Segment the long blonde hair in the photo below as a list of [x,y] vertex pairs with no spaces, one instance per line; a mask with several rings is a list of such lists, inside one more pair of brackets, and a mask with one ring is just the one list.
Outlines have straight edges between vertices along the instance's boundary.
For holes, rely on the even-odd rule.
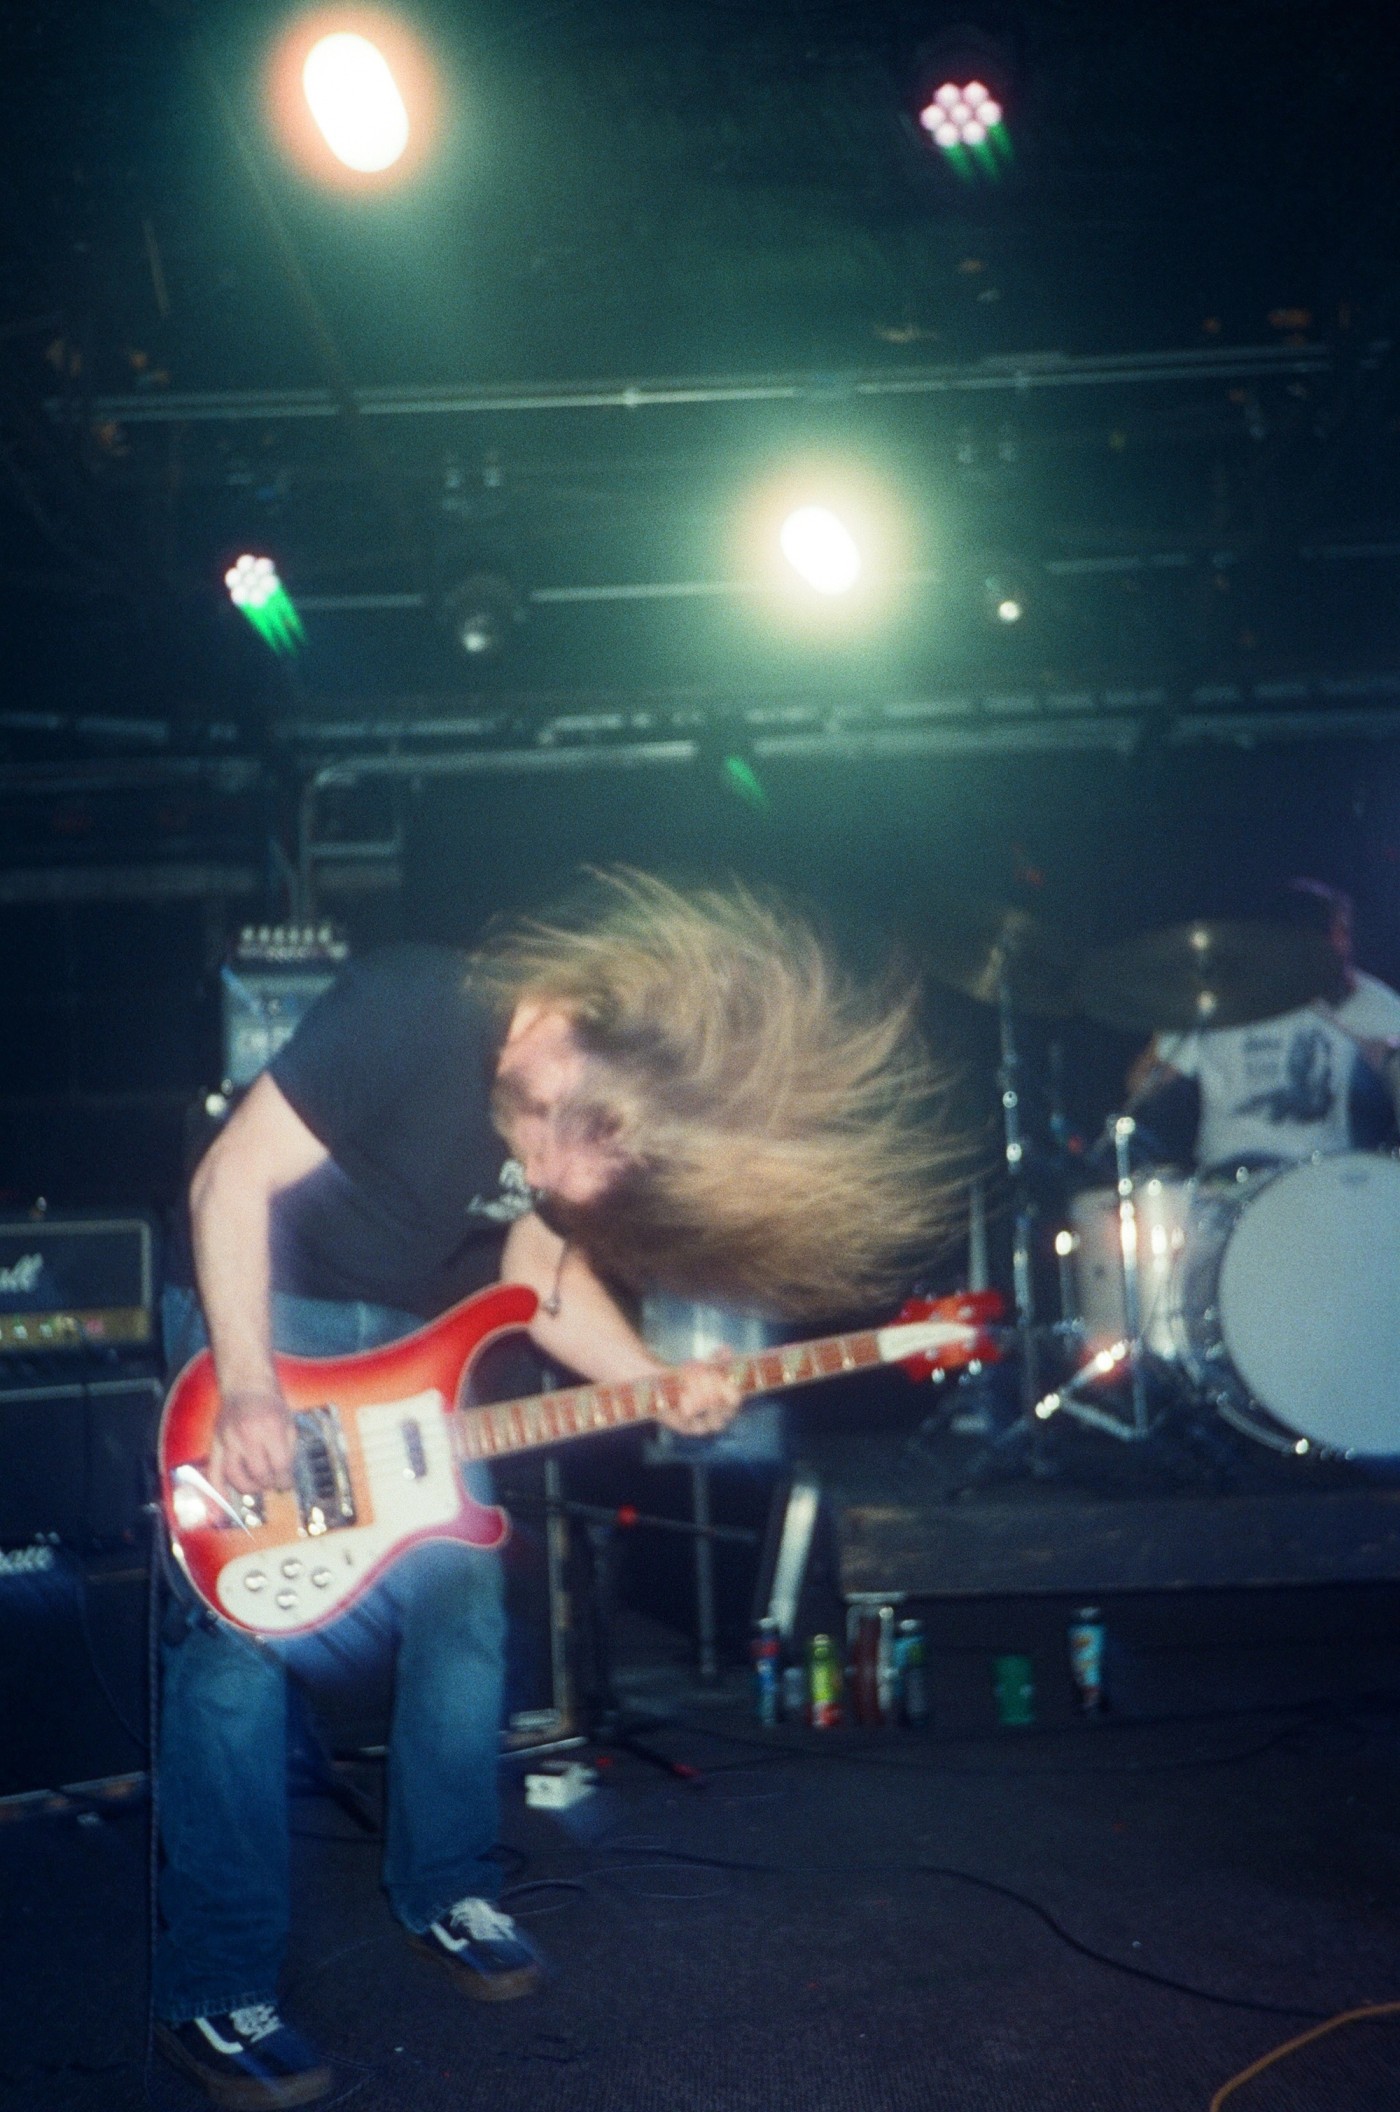
[[907,979],[856,985],[806,918],[782,901],[736,884],[683,891],[649,874],[619,868],[593,876],[596,896],[583,916],[519,922],[490,938],[475,958],[473,979],[505,1015],[522,1002],[565,1010],[590,1061],[574,1120],[615,1142],[627,1169],[600,1204],[558,1215],[602,1270],[631,1289],[664,1288],[797,1318],[870,1310],[899,1290],[948,1234],[958,1149],[937,1116],[943,1082],[917,1026],[917,991]]

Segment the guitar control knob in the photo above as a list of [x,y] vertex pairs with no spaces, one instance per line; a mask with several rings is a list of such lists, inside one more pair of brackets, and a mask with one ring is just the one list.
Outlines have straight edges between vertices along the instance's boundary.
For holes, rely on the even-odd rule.
[[298,1603],[297,1593],[290,1590],[284,1590],[277,1593],[275,1602],[279,1609],[289,1611],[295,1608]]
[[253,1570],[245,1575],[243,1580],[245,1589],[250,1592],[255,1593],[261,1592],[265,1588],[267,1581],[266,1575],[261,1570]]
[[300,1559],[293,1557],[283,1561],[281,1565],[281,1574],[288,1579],[294,1579],[301,1576],[303,1565]]
[[325,1568],[319,1568],[311,1572],[310,1580],[313,1586],[319,1589],[325,1589],[332,1580],[332,1572]]

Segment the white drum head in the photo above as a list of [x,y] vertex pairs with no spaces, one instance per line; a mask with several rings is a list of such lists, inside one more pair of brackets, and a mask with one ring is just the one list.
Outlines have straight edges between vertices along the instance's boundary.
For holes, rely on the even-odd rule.
[[1280,1174],[1247,1203],[1226,1247],[1219,1278],[1220,1325],[1226,1352],[1255,1399],[1290,1428],[1329,1448],[1368,1454],[1400,1454],[1400,1163],[1385,1156],[1353,1153],[1311,1162]]

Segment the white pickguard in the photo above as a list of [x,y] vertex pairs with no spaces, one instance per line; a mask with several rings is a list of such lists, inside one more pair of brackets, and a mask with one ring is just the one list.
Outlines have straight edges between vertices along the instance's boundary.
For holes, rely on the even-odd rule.
[[[230,1616],[270,1634],[294,1630],[322,1621],[353,1594],[368,1571],[408,1535],[453,1521],[460,1509],[462,1493],[450,1436],[450,1407],[442,1394],[434,1390],[407,1399],[361,1408],[355,1419],[363,1454],[368,1502],[361,1504],[358,1523],[316,1535],[302,1530],[294,1541],[281,1547],[256,1549],[227,1561],[218,1576],[217,1597]],[[416,1425],[425,1473],[415,1473],[404,1426]]]

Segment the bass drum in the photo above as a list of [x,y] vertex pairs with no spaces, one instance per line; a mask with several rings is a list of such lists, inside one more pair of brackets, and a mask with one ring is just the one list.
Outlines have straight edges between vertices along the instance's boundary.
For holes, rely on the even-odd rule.
[[1182,1364],[1227,1420],[1280,1451],[1380,1455],[1400,1453],[1400,1162],[1381,1154],[1348,1153],[1260,1174],[1237,1184],[1199,1184],[1174,1284],[1173,1328]]

